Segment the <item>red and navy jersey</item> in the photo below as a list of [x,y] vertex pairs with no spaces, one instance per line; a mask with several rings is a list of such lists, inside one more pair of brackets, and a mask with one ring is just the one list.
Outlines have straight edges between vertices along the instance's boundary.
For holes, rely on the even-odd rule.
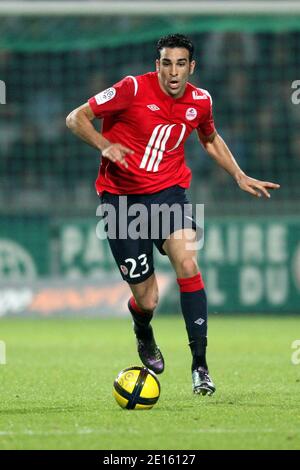
[[157,72],[152,72],[135,77],[129,75],[113,86],[101,92],[88,100],[92,110],[97,118],[103,119],[102,134],[112,143],[120,143],[133,150],[134,154],[126,156],[128,168],[118,163],[112,162],[106,158],[102,159],[96,184],[98,194],[106,191],[116,194],[149,194],[157,192],[174,185],[178,185],[184,188],[189,188],[192,173],[185,163],[184,152],[184,143],[193,130],[197,130],[200,135],[208,136],[215,131],[212,110],[212,99],[207,91],[187,83],[184,95],[180,98],[176,99],[164,93],[159,85]]

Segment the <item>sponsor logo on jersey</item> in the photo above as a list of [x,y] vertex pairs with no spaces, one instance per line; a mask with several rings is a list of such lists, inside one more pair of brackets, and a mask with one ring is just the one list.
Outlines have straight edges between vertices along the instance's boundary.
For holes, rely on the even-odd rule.
[[197,91],[194,90],[192,93],[192,96],[194,100],[204,100],[208,99],[208,96],[204,94],[200,95],[199,95]]
[[157,106],[158,105],[153,104],[150,104],[146,106],[152,111],[157,111],[161,109]]
[[116,89],[112,87],[110,87],[94,96],[97,104],[100,105],[104,103],[113,99],[116,94]]
[[197,112],[195,108],[188,108],[186,112],[186,119],[190,121],[195,119],[197,116]]

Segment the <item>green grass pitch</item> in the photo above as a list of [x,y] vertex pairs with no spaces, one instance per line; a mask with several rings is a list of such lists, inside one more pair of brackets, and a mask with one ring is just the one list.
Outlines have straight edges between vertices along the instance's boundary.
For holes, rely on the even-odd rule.
[[162,389],[160,399],[151,411],[130,411],[119,408],[112,395],[112,382],[120,370],[131,365],[140,365],[129,319],[28,319],[6,318],[0,320],[0,339],[6,343],[7,365],[0,365],[1,400],[0,417],[0,449],[156,449],[300,449],[300,365],[293,365],[291,361],[293,340],[300,339],[300,319],[295,317],[230,317],[211,315],[209,327],[209,363],[212,376],[217,386],[217,393],[211,397],[194,396],[191,391],[190,358],[183,320],[180,316],[158,316],[153,322],[158,342],[165,356],[167,370],[159,377]]

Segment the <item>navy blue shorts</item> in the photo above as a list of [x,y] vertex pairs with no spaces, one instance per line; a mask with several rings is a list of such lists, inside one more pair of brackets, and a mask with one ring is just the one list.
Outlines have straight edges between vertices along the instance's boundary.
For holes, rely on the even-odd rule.
[[172,233],[184,228],[198,229],[192,213],[192,207],[185,194],[185,189],[179,186],[173,186],[153,194],[122,196],[104,192],[100,197],[105,228],[112,253],[118,266],[123,279],[130,284],[137,284],[143,282],[154,273],[153,259],[153,244],[164,255],[163,245],[165,241]]

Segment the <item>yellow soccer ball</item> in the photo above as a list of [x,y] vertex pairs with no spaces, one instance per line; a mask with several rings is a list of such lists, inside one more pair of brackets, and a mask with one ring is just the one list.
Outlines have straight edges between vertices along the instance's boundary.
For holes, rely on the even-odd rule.
[[126,409],[135,409],[139,410],[146,409],[151,409],[158,400],[160,395],[160,384],[154,372],[145,367],[134,366],[121,370],[114,382],[113,394],[120,407]]

